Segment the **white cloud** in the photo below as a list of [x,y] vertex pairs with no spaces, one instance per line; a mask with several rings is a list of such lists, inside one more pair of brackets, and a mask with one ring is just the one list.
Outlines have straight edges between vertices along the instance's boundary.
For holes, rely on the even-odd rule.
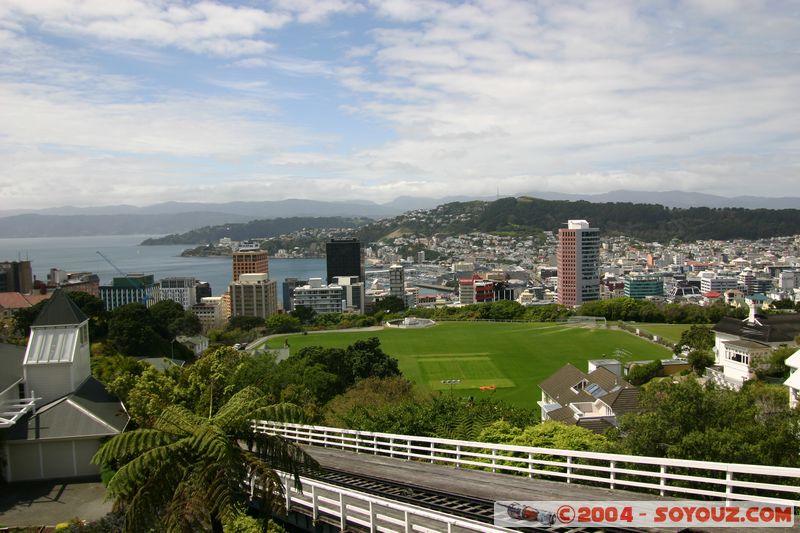
[[34,20],[42,30],[66,36],[83,36],[112,41],[136,41],[159,47],[175,47],[197,53],[228,57],[263,53],[275,46],[258,37],[263,31],[281,28],[292,19],[289,14],[246,7],[232,7],[221,3],[206,1],[187,3],[169,3],[156,0],[53,0],[32,2],[27,0],[7,0],[5,16],[19,27]]
[[[362,104],[347,109],[393,124],[399,139],[354,155],[353,175],[379,179],[364,162],[380,161],[398,168],[419,169],[404,176],[423,180],[434,190],[437,182],[460,186],[471,181],[485,192],[481,179],[523,184],[514,176],[528,176],[537,186],[565,190],[575,187],[562,176],[579,176],[586,188],[674,188],[675,178],[692,190],[710,190],[720,185],[718,176],[709,171],[675,171],[691,161],[781,150],[786,137],[797,138],[795,123],[800,123],[800,86],[798,49],[800,26],[796,12],[776,5],[744,2],[738,9],[715,9],[713,3],[699,11],[690,4],[640,4],[633,2],[519,2],[490,0],[448,5],[438,4],[422,12],[418,4],[396,1],[379,4],[380,14],[405,21],[425,19],[421,25],[373,29],[375,53],[352,58],[362,68],[338,71],[344,86],[361,94]],[[756,176],[749,170],[726,186],[733,194],[754,187],[743,176]],[[800,155],[782,151],[783,170],[792,169]],[[634,167],[642,158],[655,162],[645,173]]]
[[288,11],[294,14],[299,22],[304,23],[319,23],[324,21],[333,15],[342,14],[354,14],[364,11],[364,7],[360,2],[349,0],[276,0],[274,3],[279,9]]

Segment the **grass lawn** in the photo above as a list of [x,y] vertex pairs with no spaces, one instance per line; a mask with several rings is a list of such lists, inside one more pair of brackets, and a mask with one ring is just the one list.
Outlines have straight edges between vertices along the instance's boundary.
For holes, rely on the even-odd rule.
[[[442,384],[441,380],[460,379],[462,383],[452,386],[454,393],[477,396],[488,394],[521,406],[534,407],[541,396],[538,384],[568,362],[585,371],[588,359],[615,358],[626,361],[671,357],[669,350],[623,331],[574,327],[545,323],[538,324],[446,322],[427,329],[413,330],[389,329],[370,332],[343,332],[289,336],[292,354],[304,346],[345,347],[356,340],[374,336],[379,338],[384,351],[398,359],[400,368],[405,376],[426,390],[449,390],[451,385]],[[270,339],[269,347],[282,347],[284,337]],[[480,386],[496,386],[496,392],[481,391]]]
[[[653,324],[645,323],[629,323],[627,324],[633,327],[638,328],[649,333],[660,337],[674,343],[678,343],[682,333],[690,328],[691,324],[669,324],[657,323]],[[713,323],[708,326],[713,328]]]

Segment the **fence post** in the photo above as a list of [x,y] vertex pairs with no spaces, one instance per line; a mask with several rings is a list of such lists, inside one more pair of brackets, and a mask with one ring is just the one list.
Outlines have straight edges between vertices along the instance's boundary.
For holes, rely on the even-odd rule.
[[568,455],[567,460],[567,483],[571,483],[572,481],[571,477],[572,475],[572,457]]
[[435,443],[432,441],[430,444],[430,452],[431,456],[430,463],[434,463],[435,451]]
[[665,491],[666,485],[666,479],[665,475],[667,471],[667,466],[662,464],[660,467],[660,475],[661,473],[660,482],[660,487],[661,487],[659,491],[660,496],[665,496],[666,490]]
[[533,454],[529,452],[528,455],[528,477],[532,479],[533,473]]
[[319,517],[318,500],[316,486],[312,484],[311,488],[312,508],[312,519],[315,525]]
[[376,455],[377,455],[377,436],[373,436],[373,454]]
[[493,448],[492,451],[492,473],[496,473],[496,449]]
[[390,437],[389,442],[389,447],[390,455],[389,453],[390,458],[393,458],[394,456],[394,438],[392,437]]
[[610,461],[610,489],[614,490],[615,486],[615,461]]
[[346,505],[344,501],[344,494],[341,492],[339,492],[340,516],[340,527],[341,531],[346,531]]
[[376,522],[376,513],[374,509],[374,505],[372,500],[370,500],[369,503],[370,526],[370,533],[377,533],[378,530]]
[[731,497],[733,494],[733,484],[732,486],[733,478],[733,472],[729,470],[726,473],[726,506],[730,506],[732,501]]
[[457,445],[456,446],[456,468],[460,468],[461,454],[461,445],[459,444]]

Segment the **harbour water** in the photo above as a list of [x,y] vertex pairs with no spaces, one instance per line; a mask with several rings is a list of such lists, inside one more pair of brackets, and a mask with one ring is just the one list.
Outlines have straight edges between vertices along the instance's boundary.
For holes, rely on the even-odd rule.
[[[190,276],[210,283],[214,296],[224,293],[232,277],[231,259],[227,257],[181,257],[180,253],[189,246],[184,245],[140,246],[140,242],[153,235],[123,235],[117,236],[48,237],[38,238],[10,238],[0,239],[0,261],[31,260],[34,276],[44,281],[51,267],[70,272],[86,271],[98,274],[103,285],[120,274],[96,252],[101,252],[121,271],[127,273],[140,272],[154,275],[156,280],[167,277]],[[307,279],[311,277],[325,277],[326,264],[324,259],[279,259],[269,258],[270,278],[278,281],[278,297],[281,301],[281,282],[288,277]]]

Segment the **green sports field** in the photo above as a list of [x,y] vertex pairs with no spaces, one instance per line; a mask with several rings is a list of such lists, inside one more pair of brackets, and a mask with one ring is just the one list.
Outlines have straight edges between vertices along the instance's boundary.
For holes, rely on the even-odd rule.
[[[367,332],[329,332],[289,336],[292,353],[303,347],[313,345],[344,347],[357,340],[374,336],[380,339],[384,351],[398,359],[401,371],[419,386],[429,390],[449,390],[452,385],[442,384],[442,380],[461,379],[461,384],[452,386],[454,393],[477,396],[489,394],[521,406],[535,407],[541,395],[538,384],[568,362],[585,371],[588,359],[615,358],[628,361],[671,357],[669,350],[623,331],[566,326],[549,323],[528,324],[506,323],[446,322],[427,329],[413,330],[389,329]],[[284,337],[270,339],[269,346],[278,348],[283,345]],[[494,392],[479,387],[496,387]]]
[[[629,326],[636,328],[654,335],[656,335],[674,343],[678,343],[683,332],[692,326],[688,324],[639,323],[628,323]],[[708,326],[713,328],[713,323]]]

